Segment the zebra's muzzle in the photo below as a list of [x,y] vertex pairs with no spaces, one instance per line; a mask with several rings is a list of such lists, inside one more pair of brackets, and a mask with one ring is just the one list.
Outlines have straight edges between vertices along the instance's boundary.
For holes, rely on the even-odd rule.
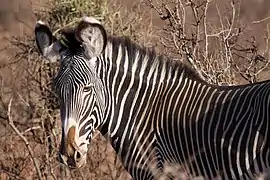
[[86,154],[88,154],[79,148],[81,147],[78,147],[75,141],[75,135],[76,131],[75,130],[75,126],[71,126],[73,127],[69,128],[68,132],[66,137],[63,136],[62,138],[62,142],[60,148],[58,159],[59,162],[66,165],[71,168],[79,168],[83,166],[86,162]]
[[67,166],[72,169],[79,168],[80,168],[86,164],[86,153],[85,155],[81,155],[79,152],[75,152],[74,156],[67,156],[60,153],[59,152],[58,161],[61,163]]

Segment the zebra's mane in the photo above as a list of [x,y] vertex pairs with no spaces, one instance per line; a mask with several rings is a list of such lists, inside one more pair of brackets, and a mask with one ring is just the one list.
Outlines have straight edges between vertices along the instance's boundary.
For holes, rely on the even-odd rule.
[[69,48],[69,50],[76,52],[77,49],[80,48],[82,43],[77,40],[75,36],[75,28],[66,28],[60,31],[61,36],[60,39],[60,40],[62,44]]
[[[185,76],[190,78],[194,80],[206,83],[198,74],[196,71],[184,63],[179,60],[174,60],[168,57],[163,55],[159,55],[155,50],[154,48],[149,48],[142,46],[141,46],[134,42],[128,37],[126,37],[110,36],[109,38],[108,36],[108,41],[112,43],[113,49],[113,51],[118,51],[118,47],[121,45],[122,47],[126,47],[127,52],[129,56],[128,60],[132,62],[127,64],[131,65],[135,58],[135,54],[139,52],[139,53],[141,57],[149,56],[147,65],[149,63],[150,67],[154,60],[162,61],[166,61],[167,67],[171,67],[173,69],[180,68],[181,73],[183,71],[185,72]],[[145,58],[141,58],[142,61]]]
[[[176,68],[180,68],[180,71],[184,71],[185,72],[185,76],[200,82],[205,82],[198,74],[195,70],[191,68],[179,60],[173,60],[163,55],[159,55],[153,48],[148,48],[141,46],[136,43],[135,43],[128,37],[109,36],[108,38],[108,42],[111,42],[113,47],[113,53],[117,53],[118,49],[119,46],[126,47],[127,52],[129,56],[128,60],[132,62],[127,64],[131,65],[134,60],[135,56],[135,54],[139,52],[140,56],[143,57],[148,56],[148,63],[150,67],[152,63],[153,65],[154,60],[163,61],[165,60],[167,64],[170,67],[174,69]],[[75,29],[73,28],[67,28],[61,31],[61,36],[60,40],[64,45],[68,47],[70,51],[75,52],[80,48],[82,43],[77,40],[75,36]]]

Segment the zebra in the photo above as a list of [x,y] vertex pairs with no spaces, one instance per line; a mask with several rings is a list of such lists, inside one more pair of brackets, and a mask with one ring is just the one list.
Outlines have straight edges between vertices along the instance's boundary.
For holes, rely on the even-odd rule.
[[[79,168],[86,164],[87,151],[94,131],[98,130],[109,139],[115,151],[126,169],[134,179],[158,179],[158,174],[162,173],[166,166],[177,164],[187,177],[202,176],[206,179],[211,179],[218,177],[225,179],[254,179],[269,167],[270,158],[269,123],[270,80],[251,84],[234,86],[220,86],[211,84],[201,79],[197,72],[180,61],[173,60],[166,56],[157,54],[153,49],[148,49],[138,45],[126,37],[108,36],[104,26],[96,19],[92,17],[82,17],[75,27],[66,28],[61,31],[62,37],[57,39],[52,33],[49,27],[43,21],[38,21],[35,28],[35,36],[37,47],[43,57],[51,62],[59,61],[60,67],[58,72],[53,81],[53,88],[57,95],[59,100],[62,125],[62,136],[59,151],[59,160],[71,168]],[[173,174],[168,177],[173,179]]]

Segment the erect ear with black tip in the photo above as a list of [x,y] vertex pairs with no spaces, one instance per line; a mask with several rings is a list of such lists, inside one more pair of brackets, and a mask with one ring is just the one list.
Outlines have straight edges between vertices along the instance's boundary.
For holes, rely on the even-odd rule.
[[75,30],[75,35],[78,41],[80,41],[83,45],[85,52],[86,55],[90,58],[98,56],[103,52],[106,46],[107,42],[107,37],[106,32],[104,28],[99,21],[94,18],[90,17],[84,17],[80,23],[79,21],[79,23]]
[[41,21],[39,21],[36,23],[35,30],[35,38],[38,49],[43,56],[49,60],[53,62],[57,60],[59,57],[59,51],[61,47],[60,47],[61,45],[52,34],[50,28]]

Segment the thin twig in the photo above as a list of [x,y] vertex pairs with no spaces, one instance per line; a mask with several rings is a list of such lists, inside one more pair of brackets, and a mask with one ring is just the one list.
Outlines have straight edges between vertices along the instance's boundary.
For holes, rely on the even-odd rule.
[[270,16],[267,17],[260,20],[254,21],[253,20],[252,24],[256,24],[261,23],[265,21],[270,19]]
[[36,127],[31,127],[25,130],[22,134],[25,134],[30,131],[34,130],[41,129],[41,126],[34,126]]
[[207,0],[205,5],[204,16],[203,21],[204,25],[205,41],[205,59],[209,58],[208,57],[208,49],[209,43],[207,28],[207,13],[209,4],[211,1],[212,0]]
[[28,140],[27,140],[17,128],[14,124],[13,120],[11,116],[11,110],[13,98],[11,98],[8,105],[8,112],[7,112],[9,124],[14,131],[24,142],[27,148],[31,158],[34,164],[38,177],[38,179],[42,180],[42,175],[40,170],[39,167],[38,163],[35,157],[34,156],[33,150],[29,144]]
[[16,92],[19,97],[23,102],[26,106],[30,107],[30,104],[27,102],[26,101],[18,91],[16,91]]
[[231,2],[232,14],[232,18],[230,26],[229,30],[230,29],[225,38],[225,40],[229,40],[228,39],[230,36],[232,32],[234,24],[235,24],[235,15],[236,13],[234,1],[232,0]]

